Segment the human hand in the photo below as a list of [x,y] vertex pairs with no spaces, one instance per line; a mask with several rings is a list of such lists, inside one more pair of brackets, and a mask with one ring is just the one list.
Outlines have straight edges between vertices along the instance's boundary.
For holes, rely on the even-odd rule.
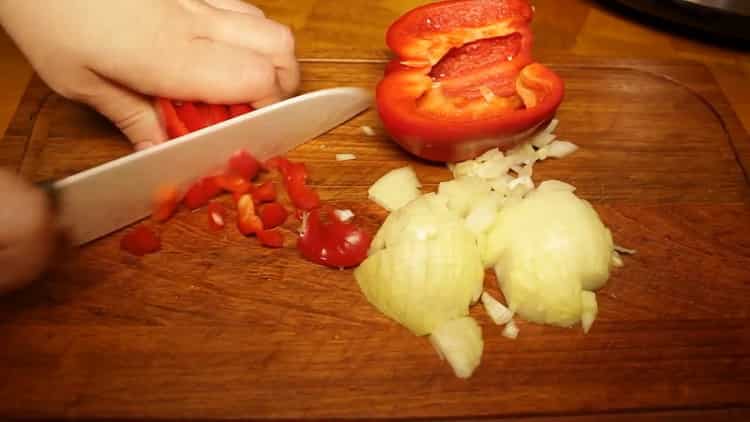
[[49,201],[43,192],[10,171],[0,168],[0,195],[3,199],[3,205],[0,209],[0,294],[16,289],[34,280],[46,267],[54,251],[56,234]]
[[65,97],[88,104],[111,120],[139,149],[163,142],[168,138],[150,96],[219,104],[248,103],[258,108],[292,95],[299,85],[299,68],[295,57],[293,35],[287,27],[266,18],[261,10],[240,0],[133,0],[123,1],[77,0],[56,1],[40,0],[0,0],[0,23],[15,41],[43,80],[54,90]]

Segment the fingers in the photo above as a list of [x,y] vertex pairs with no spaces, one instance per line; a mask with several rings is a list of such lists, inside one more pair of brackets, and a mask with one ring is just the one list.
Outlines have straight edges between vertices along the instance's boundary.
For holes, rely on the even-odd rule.
[[209,5],[215,8],[240,13],[242,13],[262,18],[266,16],[263,11],[257,7],[254,6],[241,0],[203,0]]
[[106,117],[122,131],[138,150],[164,142],[167,138],[158,113],[151,102],[146,98],[120,86],[113,82],[102,78],[92,73],[89,79],[87,94],[80,100],[88,104]]
[[139,87],[148,94],[183,100],[197,100],[209,103],[230,103],[253,102],[260,99],[282,95],[281,90],[276,81],[275,69],[267,59],[254,51],[198,37],[189,41],[174,43],[169,60],[160,64],[158,73],[149,75],[141,75],[134,80],[122,82],[129,86]]
[[19,288],[38,277],[46,268],[54,247],[55,231],[49,203],[43,192],[11,172],[0,169],[0,194],[5,200],[0,212],[0,242],[0,294]]
[[299,66],[295,56],[295,49],[294,36],[289,28],[274,21],[250,15],[234,13],[224,10],[214,10],[208,17],[207,25],[203,29],[208,37],[217,41],[253,50],[268,58],[276,69],[278,81],[282,94],[286,96],[293,94],[299,86]]

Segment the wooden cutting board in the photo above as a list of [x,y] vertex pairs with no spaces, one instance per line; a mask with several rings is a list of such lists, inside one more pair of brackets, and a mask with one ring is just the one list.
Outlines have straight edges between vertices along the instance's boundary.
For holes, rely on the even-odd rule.
[[[485,347],[482,363],[470,380],[458,380],[425,339],[416,337],[376,311],[361,295],[350,271],[331,270],[303,261],[291,245],[281,250],[265,250],[230,227],[220,234],[207,230],[206,213],[182,211],[159,229],[165,243],[162,252],[136,260],[117,248],[124,230],[83,248],[59,269],[28,289],[0,299],[0,416],[107,418],[287,418],[380,417],[461,418],[517,417],[535,421],[690,420],[746,420],[750,415],[750,211],[750,141],[704,66],[681,62],[622,61],[569,57],[546,60],[567,82],[567,96],[559,112],[559,136],[582,147],[567,159],[546,161],[536,167],[535,181],[556,178],[575,184],[578,194],[594,204],[619,244],[638,250],[599,293],[600,314],[590,333],[519,322],[520,336],[514,341],[503,338],[478,305],[471,311],[483,327]],[[0,147],[0,165],[10,165],[32,181],[62,177],[129,153],[129,146],[112,126],[90,110],[57,97],[34,78]],[[290,153],[290,158],[305,161],[324,200],[352,210],[366,227],[375,231],[386,213],[367,200],[367,188],[389,169],[411,164],[429,191],[450,175],[445,168],[413,159],[389,141],[372,110]],[[384,63],[370,63],[303,63],[303,91],[339,85],[374,87]],[[335,162],[335,153],[356,153],[355,161]],[[372,125],[377,136],[364,136],[361,125]],[[485,288],[498,293],[494,278],[488,276]]]

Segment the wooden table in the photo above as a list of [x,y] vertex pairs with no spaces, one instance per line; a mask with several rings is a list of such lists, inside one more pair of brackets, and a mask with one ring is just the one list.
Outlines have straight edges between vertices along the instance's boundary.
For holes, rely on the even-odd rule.
[[[559,134],[583,147],[568,159],[540,164],[534,179],[559,178],[576,184],[579,195],[593,202],[619,243],[639,249],[599,294],[600,316],[589,334],[523,323],[516,342],[504,339],[478,306],[471,311],[483,326],[486,345],[482,364],[470,381],[456,380],[423,338],[416,338],[375,311],[362,297],[349,271],[332,271],[301,261],[294,250],[268,251],[230,230],[220,236],[204,230],[205,214],[182,212],[161,229],[165,247],[161,253],[137,260],[118,252],[119,232],[83,248],[56,272],[23,291],[0,298],[0,417],[173,419],[274,418],[515,418],[532,421],[749,420],[750,410],[750,189],[747,182],[750,163],[750,55],[662,32],[591,0],[536,0],[536,56],[563,75],[569,92],[559,114]],[[6,39],[0,45],[0,127],[9,126],[0,145],[0,163],[34,180],[64,176],[128,153],[127,145],[111,125],[87,109],[60,99],[38,80]],[[389,21],[421,1],[374,0],[350,2],[262,0],[268,15],[294,27],[303,64],[303,91],[337,85],[374,86],[388,56],[381,37]],[[375,230],[385,214],[366,200],[366,187],[389,168],[412,164],[428,189],[449,176],[445,169],[415,161],[388,141],[373,111],[368,112],[290,154],[307,162],[323,198],[353,209],[368,228]],[[338,152],[354,152],[360,159],[339,164],[332,157]],[[376,129],[376,137],[364,137],[359,128],[366,123]],[[490,276],[486,288],[497,290]]]

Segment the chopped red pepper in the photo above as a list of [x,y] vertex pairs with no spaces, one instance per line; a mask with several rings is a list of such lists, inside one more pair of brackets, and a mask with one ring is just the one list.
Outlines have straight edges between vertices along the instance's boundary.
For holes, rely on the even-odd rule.
[[226,217],[226,211],[222,205],[216,202],[211,202],[208,206],[207,210],[208,212],[208,219],[209,227],[214,230],[218,230],[222,229],[225,225]]
[[234,117],[248,113],[254,110],[254,108],[247,104],[235,104],[233,105],[229,105],[228,110],[230,117]]
[[215,176],[214,180],[217,185],[223,189],[230,192],[237,193],[245,193],[249,192],[252,186],[250,182],[241,176],[233,174],[222,174],[224,175]]
[[320,209],[312,209],[303,220],[303,226],[297,246],[303,256],[310,261],[331,267],[340,268],[352,267],[360,264],[366,257],[372,238],[370,234],[353,224],[334,219],[324,222],[321,218]]
[[228,161],[229,172],[232,174],[238,175],[249,181],[255,177],[260,168],[260,164],[250,153],[245,150],[240,150],[233,154]]
[[281,157],[275,157],[265,162],[265,167],[271,169],[277,169],[281,172],[283,181],[287,192],[291,201],[296,208],[304,210],[310,210],[320,205],[320,199],[317,193],[310,187],[306,185],[307,173],[306,166],[302,163],[292,162],[285,158]]
[[180,119],[171,101],[164,98],[157,98],[156,101],[169,139],[175,138],[189,133],[189,131],[185,125]]
[[185,125],[190,132],[196,131],[205,127],[209,124],[208,123],[205,115],[201,113],[198,106],[194,103],[187,101],[179,103],[175,108],[180,119]]
[[273,229],[271,230],[262,230],[257,233],[257,237],[262,245],[274,248],[279,248],[283,247],[284,240],[283,235],[278,229]]
[[270,202],[276,200],[277,194],[275,186],[272,181],[268,180],[259,185],[252,188],[251,192],[254,199],[256,203]]
[[263,224],[260,218],[255,213],[254,203],[250,194],[243,194],[237,202],[237,222],[238,228],[242,234],[247,236],[250,235],[255,234],[263,230]]
[[411,10],[393,23],[387,33],[387,43],[397,56],[396,60],[387,66],[385,75],[376,89],[376,101],[379,114],[391,137],[405,149],[418,156],[432,161],[460,161],[472,158],[491,148],[510,148],[552,117],[562,100],[564,90],[562,80],[552,71],[540,64],[534,63],[531,55],[532,39],[530,24],[533,12],[528,0],[449,0],[431,3]]
[[161,241],[159,236],[146,226],[141,225],[126,234],[121,238],[120,245],[121,249],[137,256],[141,256],[158,251],[161,247]]
[[196,182],[189,187],[183,199],[183,203],[187,207],[192,210],[205,206],[208,202],[222,191],[222,188],[217,185],[214,177],[206,177]]
[[152,220],[159,222],[163,222],[169,219],[174,213],[179,205],[180,195],[178,190],[173,186],[164,186],[157,191],[154,197],[154,206],[152,214]]
[[264,228],[269,229],[282,225],[286,220],[288,216],[287,210],[278,202],[272,202],[262,206],[260,210],[260,216]]
[[226,120],[230,118],[228,107],[224,105],[210,104],[209,103],[207,112],[208,116],[208,121],[209,125],[217,124]]

